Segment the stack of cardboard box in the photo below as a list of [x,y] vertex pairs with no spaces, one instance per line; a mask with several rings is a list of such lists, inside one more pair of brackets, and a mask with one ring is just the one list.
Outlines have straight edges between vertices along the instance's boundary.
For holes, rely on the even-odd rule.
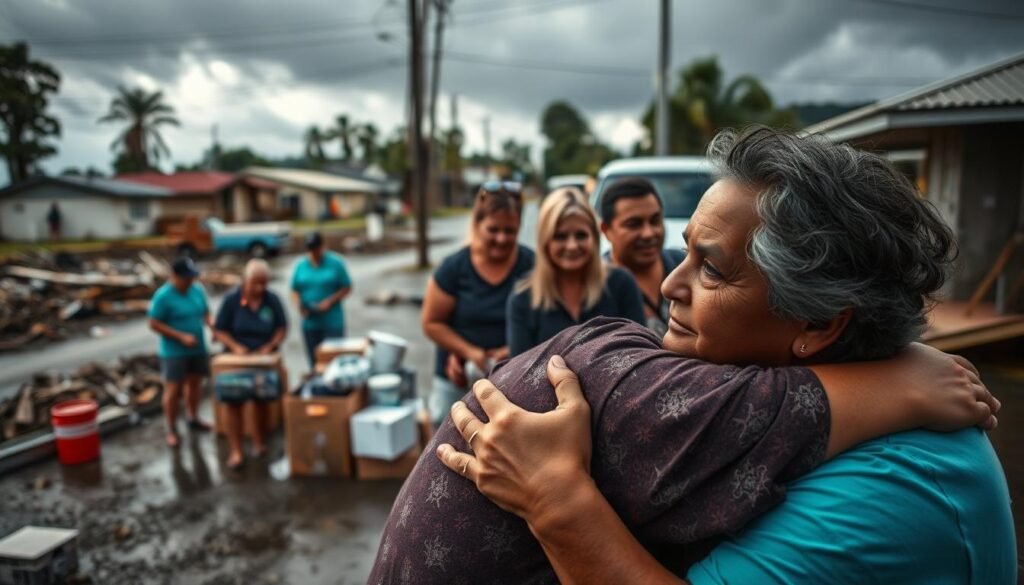
[[[284,410],[287,439],[287,451],[292,475],[327,475],[368,479],[401,479],[409,474],[430,438],[432,427],[418,400],[408,400],[397,406],[368,405],[371,401],[366,388],[361,387],[344,396],[306,396],[290,394],[285,398]],[[327,340],[316,352],[316,371],[322,372],[333,359],[346,355],[364,355],[369,345],[365,339]]]

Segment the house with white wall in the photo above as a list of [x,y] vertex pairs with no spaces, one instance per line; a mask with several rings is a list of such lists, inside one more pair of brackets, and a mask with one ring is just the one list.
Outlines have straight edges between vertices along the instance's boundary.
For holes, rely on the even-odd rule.
[[163,204],[172,193],[164,188],[100,178],[69,176],[35,177],[0,190],[0,238],[7,240],[33,242],[46,240],[50,237],[47,216],[53,203],[57,203],[61,213],[61,238],[70,240],[93,239],[113,239],[151,235],[154,228],[154,219],[161,215]]

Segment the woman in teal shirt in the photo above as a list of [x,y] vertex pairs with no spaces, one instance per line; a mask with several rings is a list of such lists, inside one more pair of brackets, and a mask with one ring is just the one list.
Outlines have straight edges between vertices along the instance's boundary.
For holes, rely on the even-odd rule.
[[351,293],[352,282],[343,259],[338,255],[325,249],[323,237],[315,231],[307,237],[306,244],[308,255],[300,260],[295,267],[291,281],[292,296],[299,308],[302,318],[302,326],[306,352],[310,367],[314,365],[316,348],[324,339],[345,336],[345,326],[344,313],[341,301]]
[[193,261],[185,256],[173,262],[171,278],[158,289],[151,300],[148,312],[150,328],[160,336],[159,351],[162,374],[165,383],[163,405],[166,427],[165,442],[171,447],[177,447],[179,443],[177,424],[179,401],[183,390],[188,427],[195,430],[209,430],[209,424],[198,418],[198,410],[201,394],[201,380],[210,374],[209,361],[204,338],[204,327],[209,321],[209,310],[205,292],[195,279],[200,275]]

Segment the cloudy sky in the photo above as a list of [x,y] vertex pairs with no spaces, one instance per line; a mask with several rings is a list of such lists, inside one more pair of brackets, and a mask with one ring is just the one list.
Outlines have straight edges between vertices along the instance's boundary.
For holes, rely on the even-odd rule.
[[[64,125],[59,154],[43,164],[50,173],[72,166],[109,169],[117,126],[97,124],[118,84],[163,90],[183,125],[164,131],[174,162],[194,163],[211,141],[211,127],[216,124],[223,146],[245,145],[270,156],[298,155],[302,150],[302,134],[310,124],[329,125],[341,112],[358,122],[371,121],[386,135],[404,123],[407,43],[405,0],[0,0],[0,42],[29,40],[34,56],[56,65],[64,79],[53,109]],[[700,56],[718,55],[728,77],[750,73],[764,80],[779,103],[830,101],[851,102],[890,96],[1024,51],[1024,4],[1017,0],[673,0],[673,70]],[[552,100],[566,98],[581,109],[601,138],[624,150],[642,135],[636,121],[653,94],[659,1],[655,0],[452,0],[445,44],[438,124],[451,125],[450,95],[458,94],[458,122],[466,131],[470,150],[484,150],[484,119],[490,119],[492,149],[509,137],[535,144],[535,158],[543,143],[538,131],[540,111]]]

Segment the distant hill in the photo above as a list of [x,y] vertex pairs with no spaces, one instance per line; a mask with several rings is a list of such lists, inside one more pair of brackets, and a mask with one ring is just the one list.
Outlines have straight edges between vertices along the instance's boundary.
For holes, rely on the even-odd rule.
[[871,102],[862,102],[860,103],[849,103],[845,104],[835,103],[825,103],[817,104],[813,103],[803,104],[792,104],[788,107],[795,111],[802,127],[808,126],[870,104]]

